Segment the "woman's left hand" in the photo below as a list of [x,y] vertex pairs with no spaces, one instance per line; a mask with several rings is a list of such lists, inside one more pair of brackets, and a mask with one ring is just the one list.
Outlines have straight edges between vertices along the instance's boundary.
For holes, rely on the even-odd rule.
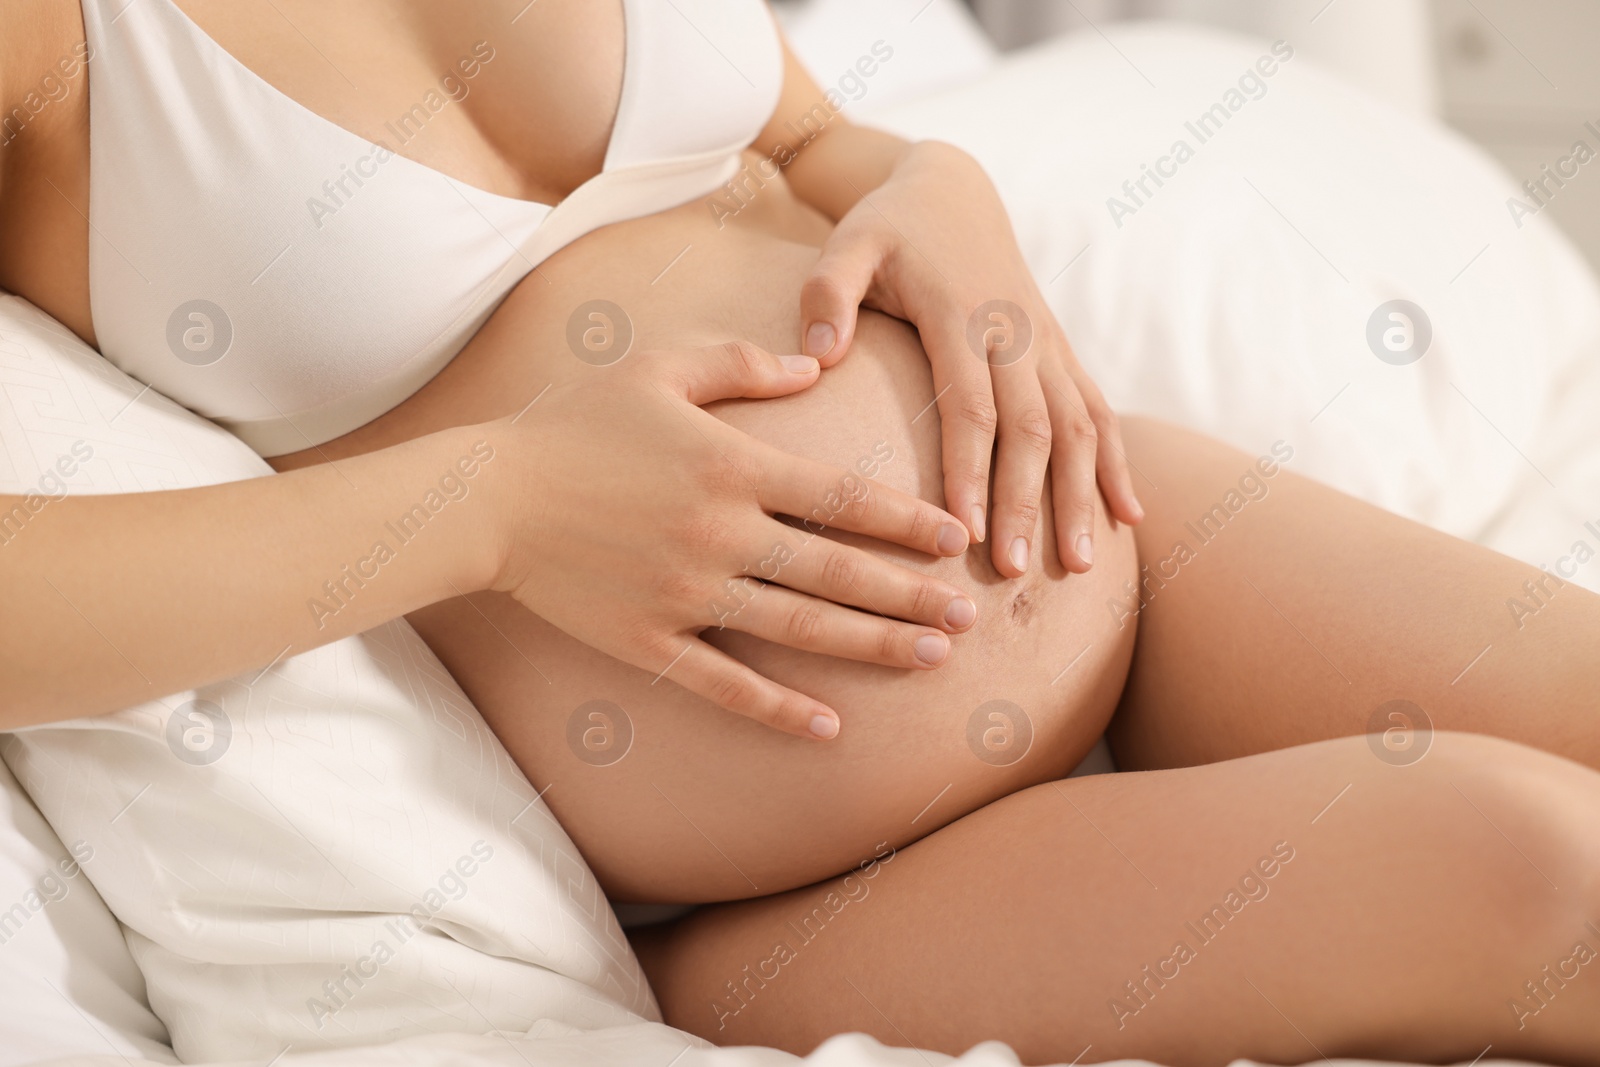
[[1132,525],[1144,517],[1130,478],[1116,417],[1081,366],[1022,258],[1003,205],[981,166],[959,149],[927,141],[909,148],[887,180],[859,200],[839,221],[801,293],[805,351],[830,366],[850,350],[861,304],[915,324],[928,354],[941,422],[946,510],[967,522],[974,540],[985,540],[991,456],[998,436],[990,553],[996,570],[1015,578],[1026,571],[1034,542],[1041,494],[1049,470],[1059,556],[1069,571],[1086,572],[1092,564],[1096,485],[1116,518]]

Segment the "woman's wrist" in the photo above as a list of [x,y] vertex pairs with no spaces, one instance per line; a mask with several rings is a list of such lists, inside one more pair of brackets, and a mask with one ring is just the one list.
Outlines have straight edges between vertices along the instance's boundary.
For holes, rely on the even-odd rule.
[[[0,569],[0,646],[0,729],[104,713],[229,677],[380,625],[433,603],[492,586],[510,540],[504,498],[530,488],[496,476],[524,448],[491,426],[468,426],[444,431],[377,451],[275,475],[163,492],[72,496],[42,512],[7,550],[7,566]],[[74,605],[92,602],[98,642],[83,642],[84,619]],[[194,619],[207,619],[205,641],[194,640]]]
[[422,512],[448,520],[450,548],[438,560],[446,587],[441,598],[496,588],[508,566],[520,529],[524,527],[529,493],[528,472],[520,470],[519,448],[508,440],[509,419],[443,430],[428,437],[428,456],[418,470],[432,472],[418,483],[417,501],[404,513],[420,519]]

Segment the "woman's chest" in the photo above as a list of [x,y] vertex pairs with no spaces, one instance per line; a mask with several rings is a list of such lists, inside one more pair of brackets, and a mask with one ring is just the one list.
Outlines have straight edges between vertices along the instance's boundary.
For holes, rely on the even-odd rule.
[[281,93],[332,123],[472,186],[518,199],[554,204],[602,169],[620,99],[626,49],[626,22],[621,0],[361,0],[140,0],[146,3],[173,3],[225,52]]
[[[537,204],[555,204],[603,167],[619,106],[627,44],[623,0],[339,0],[137,0],[152,22],[170,27],[188,19],[199,35],[171,34],[161,40],[169,70],[203,61],[224,86],[255,78],[303,110],[301,125],[320,133],[322,119],[470,187]],[[0,18],[12,68],[40,71],[37,85],[5,85],[18,104],[3,136],[5,181],[0,193],[0,289],[22,294],[96,347],[101,343],[90,305],[90,82],[96,77],[102,93],[125,94],[130,69],[103,48],[112,30],[128,30],[121,5],[79,0],[33,0]],[[355,181],[335,164],[323,175],[333,189],[311,188],[303,199],[342,209]],[[112,237],[104,255],[121,263],[136,254]],[[96,43],[83,15],[90,4],[106,25]],[[202,128],[184,149],[199,158],[206,152]],[[131,274],[148,278],[160,263],[128,263]]]

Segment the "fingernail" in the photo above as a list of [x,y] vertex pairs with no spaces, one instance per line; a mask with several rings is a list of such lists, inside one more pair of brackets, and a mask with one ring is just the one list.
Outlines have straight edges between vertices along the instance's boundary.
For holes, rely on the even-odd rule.
[[985,538],[985,518],[983,508],[979,505],[974,505],[971,510],[971,527],[977,542],[983,542]]
[[837,719],[829,715],[818,713],[811,720],[809,726],[810,732],[817,738],[826,740],[835,737],[839,731],[839,724]]
[[829,353],[835,345],[836,334],[832,325],[826,322],[816,322],[809,327],[806,334],[806,350],[809,355],[816,357],[820,357]]
[[942,524],[939,529],[936,540],[937,547],[943,555],[954,555],[965,550],[968,545],[968,536],[966,531],[956,524]]
[[1093,565],[1093,551],[1092,540],[1089,534],[1085,533],[1079,536],[1075,543],[1075,551],[1084,564]]
[[1017,537],[1012,542],[1009,554],[1010,561],[1015,568],[1020,571],[1026,571],[1029,560],[1029,545],[1025,538]]
[[1145,517],[1145,511],[1139,501],[1135,499],[1132,502],[1132,508],[1136,519],[1141,520]]
[[928,665],[936,665],[944,660],[948,652],[949,642],[948,638],[941,634],[928,634],[916,639],[914,647],[917,658]]
[[779,355],[778,358],[785,368],[791,372],[798,374],[808,374],[817,370],[819,366],[818,360],[812,357],[803,355]]
[[976,608],[973,601],[965,597],[956,597],[948,605],[945,617],[946,624],[955,628],[964,628],[971,625],[975,621],[976,615]]

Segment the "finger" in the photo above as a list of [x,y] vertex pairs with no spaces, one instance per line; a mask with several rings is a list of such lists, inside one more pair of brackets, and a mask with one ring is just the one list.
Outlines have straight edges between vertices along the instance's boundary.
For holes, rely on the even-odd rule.
[[1144,518],[1144,511],[1137,497],[1125,449],[1118,418],[1104,399],[1097,386],[1085,376],[1074,374],[1088,414],[1097,429],[1100,445],[1096,456],[1098,481],[1112,516],[1123,522],[1136,526]]
[[1069,572],[1084,573],[1093,565],[1094,500],[1097,489],[1095,475],[1098,432],[1086,412],[1075,385],[1064,375],[1049,375],[1046,401],[1056,433],[1052,441],[1051,468],[1051,488],[1054,507],[1058,555]]
[[935,302],[917,301],[918,307],[926,303],[934,309],[914,318],[927,350],[932,371],[934,394],[941,425],[941,448],[946,508],[965,522],[975,543],[986,539],[989,492],[989,477],[997,417],[987,356],[968,347],[966,322],[958,301],[941,299]]
[[802,286],[800,300],[803,352],[822,361],[824,366],[831,366],[847,352],[853,340],[859,308],[871,285],[882,260],[882,250],[859,228],[836,228],[823,250],[821,256]]
[[785,530],[785,535],[803,539],[788,557],[761,576],[795,591],[872,612],[879,616],[937,627],[951,633],[969,629],[976,620],[976,606],[973,600],[954,586],[859,549],[803,531]]
[[686,638],[686,644],[658,678],[665,678],[725,709],[744,716],[785,733],[814,740],[828,740],[838,734],[840,726],[838,714],[822,703],[772,681],[698,638]]
[[995,568],[1003,575],[1019,578],[1028,568],[1047,468],[1052,454],[1053,426],[1035,365],[1031,361],[993,368],[993,379],[1000,418],[998,456],[994,481],[991,556]]
[[716,400],[736,398],[771,398],[795,393],[815,383],[820,375],[820,364],[810,357],[797,355],[774,355],[746,341],[732,341],[723,344],[688,350],[656,353],[644,364],[690,403],[700,407]]
[[941,631],[872,615],[774,585],[767,585],[729,620],[729,626],[765,640],[818,654],[894,667],[931,670],[943,663],[950,651],[950,639]]
[[803,521],[812,532],[828,527],[847,530],[938,556],[954,556],[963,553],[969,544],[965,528],[953,515],[923,500],[846,471],[769,448],[764,451],[764,468],[758,500],[767,511],[785,514]]

